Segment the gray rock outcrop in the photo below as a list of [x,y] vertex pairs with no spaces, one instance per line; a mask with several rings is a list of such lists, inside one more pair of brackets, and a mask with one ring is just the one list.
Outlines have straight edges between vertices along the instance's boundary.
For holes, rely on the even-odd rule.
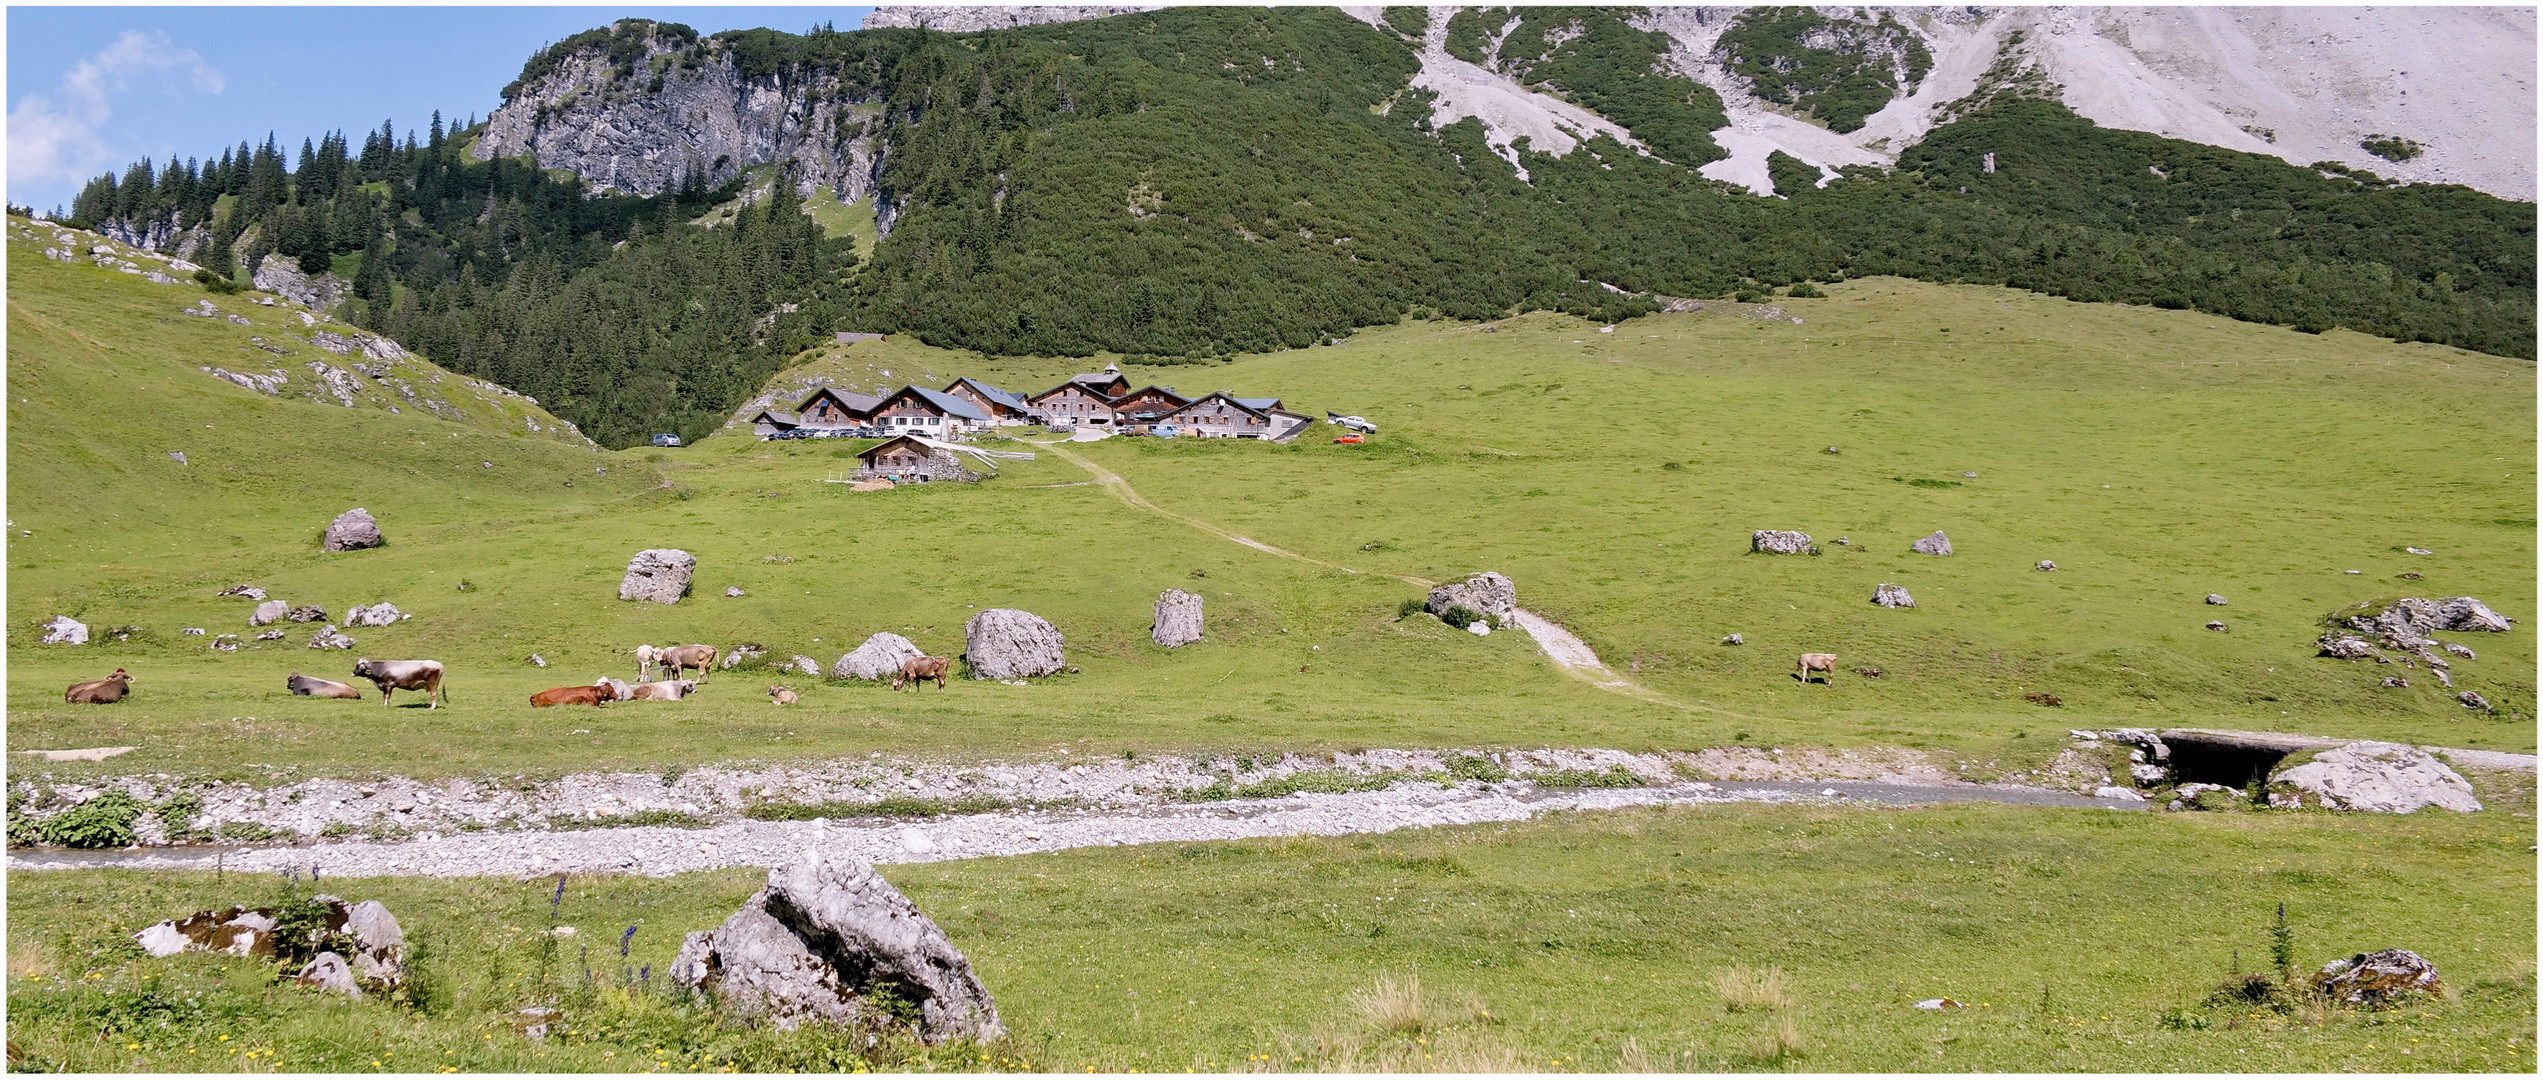
[[2386,813],[2410,813],[2428,805],[2466,813],[2482,809],[2470,784],[2457,772],[2433,756],[2412,746],[2363,740],[2317,754],[2311,761],[2280,772],[2275,778],[2313,797],[2314,804],[2333,809]]
[[2365,659],[2374,656],[2376,651],[2372,644],[2356,637],[2334,633],[2326,633],[2315,642],[2320,655],[2342,659]]
[[301,271],[296,259],[273,253],[265,256],[252,275],[252,287],[276,295],[307,308],[323,311],[333,308],[346,292],[346,282],[331,273],[322,273],[313,278]]
[[2389,949],[2371,953],[2363,953],[2327,964],[2315,977],[2315,990],[2334,1001],[2379,1007],[2408,997],[2437,993],[2442,984],[2435,966],[2411,950]]
[[2035,571],[2048,572],[2055,572],[2058,568],[2054,562],[2050,560],[2042,560],[2035,565]]
[[[827,185],[845,202],[863,198],[875,189],[884,123],[873,93],[833,70],[806,69],[789,78],[744,76],[729,42],[681,37],[639,19],[614,23],[612,30],[641,39],[628,55],[614,56],[611,42],[601,41],[558,57],[542,74],[508,88],[472,153],[480,160],[529,154],[543,167],[569,170],[602,189],[648,195],[675,188],[694,169],[711,185],[724,183],[752,166],[792,162],[799,195]],[[890,208],[881,208],[880,221],[888,229]]]
[[647,549],[639,552],[631,559],[617,594],[622,601],[645,601],[668,604],[677,602],[688,592],[696,563],[695,557],[680,549]]
[[199,912],[186,918],[162,921],[132,935],[148,956],[163,957],[183,952],[211,952],[242,956],[275,957],[307,956],[312,948],[320,949],[299,976],[303,983],[360,996],[363,990],[393,990],[405,984],[409,948],[401,926],[385,906],[376,901],[350,903],[322,893],[310,899],[321,907],[309,941],[282,941],[274,936],[281,925],[276,909],[239,906]]
[[1177,589],[1169,589],[1156,600],[1151,639],[1163,647],[1172,648],[1202,639],[1204,626],[1204,600],[1200,595]]
[[822,667],[816,659],[808,656],[793,655],[785,664],[781,665],[781,670],[799,673],[808,677],[819,677],[822,672]]
[[965,625],[966,657],[973,678],[1005,680],[1039,677],[1057,673],[1065,667],[1063,635],[1047,621],[1022,610],[995,608],[977,612]]
[[830,677],[844,679],[882,680],[894,677],[908,660],[920,658],[926,654],[905,637],[887,632],[879,632],[871,636],[853,650],[841,656],[830,668]]
[[1426,610],[1433,615],[1443,615],[1452,607],[1463,607],[1478,613],[1504,619],[1512,618],[1517,610],[1515,585],[1510,579],[1496,572],[1483,572],[1471,576],[1463,581],[1446,583],[1433,589],[1426,600]]
[[1808,534],[1796,531],[1770,530],[1754,530],[1752,536],[1752,553],[1790,555],[1805,554],[1812,545],[1812,539]]
[[339,632],[333,624],[326,624],[322,630],[311,638],[306,647],[313,649],[325,650],[329,649],[350,650],[356,645],[355,640]]
[[87,644],[90,629],[84,624],[67,616],[58,616],[44,625],[45,633],[40,642],[44,644]]
[[2464,706],[2471,709],[2487,711],[2490,707],[2490,702],[2482,695],[2473,691],[2467,690],[2457,694],[2457,700]]
[[324,621],[329,614],[321,607],[316,605],[302,605],[288,609],[286,616],[291,622],[302,623]]
[[327,528],[323,541],[325,549],[331,551],[344,551],[379,547],[384,541],[377,522],[366,509],[357,507],[337,516]]
[[2207,605],[2214,606],[2226,606],[2229,602],[2227,598],[2220,594],[2211,593],[2206,595],[2204,601]]
[[1916,606],[1913,597],[1901,586],[1890,583],[1877,584],[1872,602],[1879,606],[1890,608],[1912,608]]
[[1150,5],[1063,6],[1053,5],[1022,6],[908,6],[878,7],[864,18],[862,28],[906,27],[960,33],[1095,19],[1158,9]]
[[284,618],[290,608],[285,602],[278,600],[267,600],[258,604],[248,619],[251,626],[261,626],[268,625]]
[[392,603],[382,602],[374,605],[353,607],[346,615],[346,625],[353,627],[375,627],[388,626],[411,616],[401,612]]
[[1951,542],[1943,531],[1938,530],[1928,536],[1914,542],[1911,546],[1914,552],[1927,555],[1948,556],[1954,554]]
[[813,850],[796,862],[771,868],[765,886],[715,930],[689,933],[669,972],[676,984],[711,991],[719,1001],[790,1029],[808,1021],[841,1025],[887,1022],[884,1012],[868,1003],[879,989],[918,1010],[921,1040],[934,1044],[957,1036],[987,1041],[1004,1035],[992,1000],[965,958],[938,926],[868,864],[850,857]]
[[2475,632],[2508,632],[2514,623],[2489,608],[2477,598],[2465,596],[2439,600],[2405,597],[2394,601],[2381,610],[2365,614],[2349,614],[2341,621],[2351,628],[2408,642],[2438,631]]

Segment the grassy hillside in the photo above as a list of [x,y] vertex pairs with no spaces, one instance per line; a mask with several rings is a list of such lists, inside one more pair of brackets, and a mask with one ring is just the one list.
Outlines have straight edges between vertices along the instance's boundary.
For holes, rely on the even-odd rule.
[[[978,1071],[2164,1071],[2530,1071],[2534,1064],[2534,860],[2501,813],[2374,819],[2318,815],[2154,815],[1982,806],[1893,811],[1727,806],[1604,814],[1368,837],[1146,846],[884,868],[971,958],[1013,1035],[988,1047],[866,1049],[821,1033],[743,1035],[657,997],[614,989],[645,964],[657,989],[684,932],[713,927],[760,884],[744,870],[664,879],[575,876],[551,910],[552,880],[328,879],[331,892],[385,901],[423,950],[418,1008],[264,989],[255,962],[226,956],[138,960],[122,935],[162,918],[275,894],[280,883],[187,874],[63,871],[12,874],[11,1042],[31,1062],[77,1070],[517,1070],[846,1071],[871,1054],[883,1064]],[[2269,922],[2284,900],[2300,969],[2360,951],[2406,946],[2434,962],[2450,990],[2442,999],[2385,1013],[2277,1012],[2205,1004],[2229,975],[2270,968]],[[1732,1010],[1719,980],[1738,969],[1780,971],[1781,991]],[[562,1005],[564,1020],[544,1044],[519,1038],[503,1014],[529,1004]],[[1420,992],[1385,995],[1418,1029],[1381,1029],[1355,1000],[1417,977]],[[1910,1004],[1939,996],[1969,1007],[1933,1012]],[[554,924],[580,931],[562,942],[538,932]],[[634,926],[626,959],[609,947]]]
[[[2012,765],[2054,753],[2064,728],[2117,723],[2218,724],[2517,750],[2534,746],[2532,633],[2460,636],[2481,654],[2453,670],[2500,709],[2472,714],[2416,670],[2406,691],[2373,687],[2391,669],[2312,658],[2322,615],[2371,596],[2473,594],[2524,620],[2534,558],[2532,367],[2512,361],[2343,333],[2309,336],[2176,311],[2082,305],[2003,290],[1856,280],[1769,320],[1730,306],[1600,328],[1556,315],[1481,325],[1407,324],[1343,344],[1204,366],[1132,367],[1133,381],[1284,395],[1294,408],[1368,414],[1385,432],[1366,446],[1119,440],[1070,448],[1159,507],[1322,560],[1282,560],[1117,500],[1078,466],[1048,453],[987,483],[857,495],[823,481],[853,470],[853,445],[715,438],[681,450],[605,454],[488,427],[260,397],[194,372],[250,330],[172,314],[199,293],[24,256],[12,262],[11,748],[138,744],[134,755],[50,772],[509,772],[892,751],[955,754],[1428,744],[1909,744]],[[1060,625],[1079,673],[1021,687],[971,683],[918,695],[795,679],[806,705],[775,710],[764,673],[719,677],[690,702],[567,714],[527,709],[531,691],[631,669],[637,642],[754,642],[827,662],[879,629],[953,655],[971,612],[1022,606]],[[362,656],[433,656],[451,665],[454,708],[430,713],[285,698],[287,672],[343,675],[353,656],[285,643],[212,654],[180,627],[242,632],[249,604],[209,594],[241,580],[331,611],[387,599],[416,618],[356,634]],[[1486,568],[1512,574],[1527,605],[1566,624],[1669,705],[1601,691],[1562,675],[1516,633],[1478,639],[1396,611],[1420,590],[1383,575],[1444,578]],[[1090,361],[974,358],[896,339],[801,358],[858,383],[971,373],[1021,390],[1046,386]],[[694,595],[676,607],[619,603],[613,589],[632,552],[664,545],[701,557]],[[1208,596],[1210,639],[1169,653],[1146,640],[1153,598],[1171,586]],[[36,648],[36,626],[56,612],[149,630],[133,643]],[[356,504],[381,516],[390,546],[329,556],[314,541],[328,517]],[[120,665],[140,676],[133,701],[70,711],[59,688]],[[1752,528],[1804,528],[1825,547],[1819,559],[1746,555]],[[1836,651],[1847,674],[1832,688],[1792,683],[1793,653]],[[148,415],[91,408],[119,385],[157,391]],[[1867,602],[1877,582],[1905,584],[1920,607],[1888,612]],[[1948,560],[1906,554],[1908,542],[1941,528],[1960,549]],[[172,431],[191,433],[182,470],[163,456]]]

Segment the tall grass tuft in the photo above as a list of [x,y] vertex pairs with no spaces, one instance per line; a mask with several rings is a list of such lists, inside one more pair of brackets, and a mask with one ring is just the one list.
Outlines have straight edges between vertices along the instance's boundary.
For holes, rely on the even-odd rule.
[[1790,1009],[1794,1004],[1785,987],[1783,970],[1777,964],[1760,968],[1738,965],[1723,970],[1716,976],[1716,987],[1723,996],[1726,1009],[1732,1012],[1774,1012]]
[[1350,998],[1353,1009],[1363,1020],[1383,1034],[1417,1035],[1435,1025],[1430,1004],[1424,997],[1418,973],[1402,976],[1380,975],[1371,988],[1353,991]]

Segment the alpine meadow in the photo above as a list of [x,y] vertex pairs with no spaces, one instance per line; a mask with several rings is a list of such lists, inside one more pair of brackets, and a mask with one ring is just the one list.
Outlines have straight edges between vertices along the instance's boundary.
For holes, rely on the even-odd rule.
[[[722,30],[620,18],[536,50],[490,114],[247,138],[94,176],[65,207],[8,210],[8,1066],[24,1071],[2530,1072],[2536,1069],[2536,255],[2533,135],[2534,13],[2509,9],[1280,7],[880,8],[857,29]],[[2427,106],[2483,99],[2480,125]]]

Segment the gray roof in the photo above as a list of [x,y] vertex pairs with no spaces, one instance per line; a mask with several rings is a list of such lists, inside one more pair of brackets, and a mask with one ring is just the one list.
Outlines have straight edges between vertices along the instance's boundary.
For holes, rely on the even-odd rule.
[[882,400],[878,397],[850,390],[824,385],[812,389],[802,401],[807,405],[816,397],[826,392],[838,399],[841,403],[852,411],[861,412],[868,412]]
[[772,409],[762,409],[752,417],[753,423],[763,418],[779,424],[794,425],[799,423],[798,416],[793,413]]
[[1007,390],[986,384],[966,377],[955,380],[957,384],[967,383],[997,404],[1019,411],[1026,411],[1029,407],[1021,396]]
[[1279,406],[1281,399],[1277,398],[1236,398],[1231,396],[1230,399],[1248,408],[1258,411],[1265,411]]
[[992,419],[967,400],[947,393],[915,386],[908,386],[903,389],[919,396],[923,400],[947,415],[986,422]]

